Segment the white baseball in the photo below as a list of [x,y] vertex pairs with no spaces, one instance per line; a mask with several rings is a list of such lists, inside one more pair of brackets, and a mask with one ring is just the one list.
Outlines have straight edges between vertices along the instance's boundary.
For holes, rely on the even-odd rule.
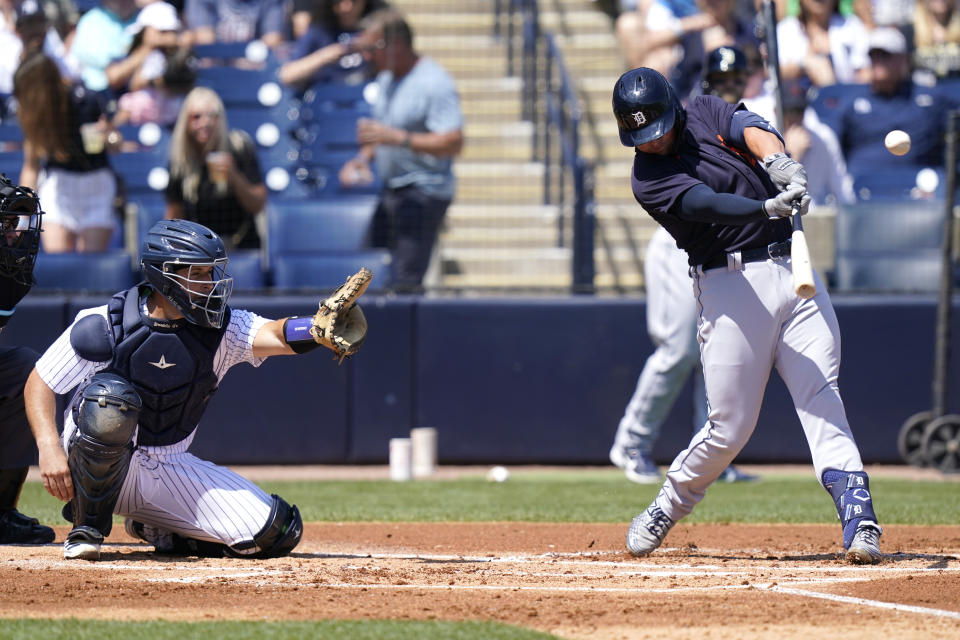
[[911,139],[908,133],[901,130],[891,130],[886,136],[884,142],[886,149],[894,155],[901,156],[909,152],[911,145]]
[[503,466],[494,466],[488,471],[487,476],[488,481],[501,483],[506,481],[509,477],[509,471]]

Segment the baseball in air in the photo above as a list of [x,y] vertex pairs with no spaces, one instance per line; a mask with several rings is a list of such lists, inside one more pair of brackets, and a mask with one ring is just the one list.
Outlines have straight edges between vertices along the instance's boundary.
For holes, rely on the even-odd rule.
[[509,471],[503,466],[493,466],[488,472],[486,477],[488,481],[500,483],[505,482],[509,477]]
[[886,149],[891,153],[898,156],[902,156],[909,152],[911,145],[911,139],[908,133],[901,130],[891,130],[886,136],[884,142]]

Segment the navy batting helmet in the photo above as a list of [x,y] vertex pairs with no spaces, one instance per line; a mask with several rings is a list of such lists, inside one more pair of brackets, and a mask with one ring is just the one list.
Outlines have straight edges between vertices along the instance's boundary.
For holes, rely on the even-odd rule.
[[642,67],[625,72],[615,84],[612,101],[613,111],[618,124],[621,142],[626,146],[633,147],[658,139],[669,132],[678,123],[682,126],[685,121],[685,112],[673,88],[662,74],[650,68]]
[[201,326],[217,328],[221,327],[234,280],[225,272],[228,261],[224,244],[219,235],[202,225],[186,220],[176,219],[158,221],[147,233],[141,249],[141,264],[146,280],[165,297],[172,302],[188,321]]
[[747,56],[743,50],[734,46],[721,46],[708,53],[704,64],[703,71],[702,87],[705,94],[714,95],[731,102],[740,100],[747,82],[749,68]]
[[33,270],[39,249],[42,212],[36,195],[31,189],[15,185],[0,173],[0,225],[2,232],[0,239],[0,276],[12,279],[21,284],[29,286],[33,283]]

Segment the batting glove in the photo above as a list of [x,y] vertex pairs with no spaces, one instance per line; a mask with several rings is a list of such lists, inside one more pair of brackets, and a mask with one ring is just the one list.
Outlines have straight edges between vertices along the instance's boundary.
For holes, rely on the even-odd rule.
[[799,206],[798,214],[802,216],[807,214],[809,210],[812,198],[806,190],[806,185],[800,185],[796,183],[791,183],[787,188],[788,190],[794,187],[801,187],[804,191],[798,203],[794,203]]
[[792,183],[806,187],[807,183],[807,176],[804,168],[799,162],[791,158],[781,151],[767,156],[763,158],[762,163],[772,182],[783,192]]
[[805,212],[802,203],[805,196],[807,199],[807,208],[809,205],[809,196],[806,192],[806,188],[796,185],[789,185],[788,188],[777,195],[764,201],[762,205],[763,212],[770,218],[788,217],[793,214],[793,209],[795,204],[801,207],[801,211]]

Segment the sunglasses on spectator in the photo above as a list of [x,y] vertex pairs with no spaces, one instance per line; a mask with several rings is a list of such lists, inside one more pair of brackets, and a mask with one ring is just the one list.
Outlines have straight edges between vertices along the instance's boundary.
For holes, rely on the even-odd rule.
[[194,112],[189,114],[189,118],[192,120],[198,120],[204,117],[206,117],[212,120],[219,118],[219,112],[211,111],[203,111],[201,112]]

